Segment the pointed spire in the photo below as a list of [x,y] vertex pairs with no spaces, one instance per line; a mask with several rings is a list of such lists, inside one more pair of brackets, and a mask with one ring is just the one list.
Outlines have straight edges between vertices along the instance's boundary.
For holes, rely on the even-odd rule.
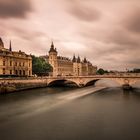
[[78,54],[77,63],[80,63],[81,61],[79,56]]
[[1,37],[0,38],[0,46],[3,47],[4,47],[4,44]]
[[54,44],[52,40],[51,48],[54,49]]
[[9,51],[12,51],[12,48],[11,41],[10,39]]
[[72,62],[76,62],[76,60],[75,53],[72,60]]

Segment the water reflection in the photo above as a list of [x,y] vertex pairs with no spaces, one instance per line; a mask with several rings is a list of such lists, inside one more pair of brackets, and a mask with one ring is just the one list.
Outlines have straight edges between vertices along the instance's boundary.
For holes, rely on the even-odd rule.
[[95,84],[97,86],[101,86],[114,87],[120,87],[120,86],[116,81],[109,79],[110,80],[106,79],[100,79],[102,80],[98,80]]
[[[10,139],[19,140],[23,140],[27,139],[32,140],[58,140],[56,139],[65,140],[83,140],[87,139],[92,140],[117,139],[130,140],[134,139],[135,140],[140,139],[139,131],[140,129],[140,109],[139,111],[140,103],[140,88],[135,88],[132,90],[122,90],[122,88],[118,86],[116,87],[112,84],[112,87],[109,87],[112,83],[104,81],[100,81],[97,85],[108,85],[108,88],[97,92],[92,94],[92,93],[91,89],[92,88],[80,89],[58,88],[48,88],[32,90],[24,91],[6,95],[7,96],[0,96],[0,138],[3,140],[12,140]],[[61,104],[57,104],[58,102],[60,103],[62,99],[60,97],[75,93],[84,92],[91,92],[88,96],[87,96],[69,101],[67,100]],[[32,114],[31,116],[24,116],[36,110],[38,110],[36,114]],[[23,115],[22,119],[19,114]]]

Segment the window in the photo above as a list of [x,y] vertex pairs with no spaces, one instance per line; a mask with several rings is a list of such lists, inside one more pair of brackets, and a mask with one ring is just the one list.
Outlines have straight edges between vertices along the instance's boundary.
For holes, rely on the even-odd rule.
[[3,68],[3,74],[5,74],[5,68]]
[[15,62],[15,66],[17,66],[17,62]]
[[14,71],[16,72],[16,75],[18,75],[18,70]]
[[22,71],[20,69],[19,73],[20,71],[20,75],[22,75]]
[[23,70],[23,74],[25,77],[25,70]]
[[21,66],[21,62],[19,62],[19,66]]
[[31,75],[31,71],[29,69],[29,77]]
[[25,62],[23,62],[23,66],[25,66]]
[[3,61],[3,66],[5,66],[5,61]]
[[12,61],[10,61],[10,66],[12,66]]
[[12,75],[12,70],[10,70],[10,75]]

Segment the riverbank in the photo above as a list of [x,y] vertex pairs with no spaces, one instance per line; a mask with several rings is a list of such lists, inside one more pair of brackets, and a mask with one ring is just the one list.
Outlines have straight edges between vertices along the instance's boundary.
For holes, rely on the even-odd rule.
[[[43,88],[48,86],[47,81],[47,79],[43,78],[31,78],[25,79],[26,78],[22,79],[0,79],[0,94],[7,94],[13,92],[21,91],[30,89]],[[86,94],[85,90],[86,88],[85,89],[84,87],[83,92],[79,93],[76,94],[78,95],[75,95],[73,95],[69,98],[75,98],[73,97],[79,95],[77,96],[80,96]],[[101,87],[94,87],[95,89],[93,90],[92,88],[91,92],[93,91],[94,93],[94,91],[102,89]],[[72,86],[70,83],[69,86]]]
[[5,94],[18,91],[26,90],[30,89],[39,88],[47,87],[47,81],[45,79],[41,79],[40,77],[40,79],[36,79],[32,78],[33,79],[0,79],[0,94]]

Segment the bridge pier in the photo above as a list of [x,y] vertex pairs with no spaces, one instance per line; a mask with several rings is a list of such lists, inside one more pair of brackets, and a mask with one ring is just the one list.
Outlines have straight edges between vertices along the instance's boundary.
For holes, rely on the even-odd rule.
[[77,85],[81,88],[85,86],[84,84],[79,84]]
[[123,86],[122,84],[123,89],[127,89],[126,90],[132,89],[132,86],[128,84],[124,84]]

